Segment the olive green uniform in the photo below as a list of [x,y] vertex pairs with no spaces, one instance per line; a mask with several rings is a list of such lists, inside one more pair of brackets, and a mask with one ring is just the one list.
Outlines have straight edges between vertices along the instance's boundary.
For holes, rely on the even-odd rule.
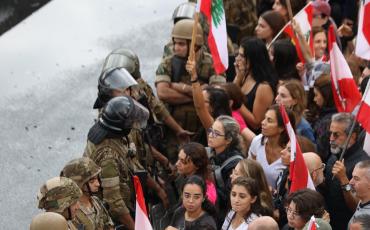
[[114,224],[109,215],[109,214],[98,197],[92,196],[91,197],[92,208],[83,206],[81,202],[80,203],[80,208],[77,212],[75,218],[77,223],[81,223],[85,226],[85,230],[102,230],[109,229],[114,227]]
[[133,173],[138,170],[142,169],[142,167],[135,157],[130,155],[129,152],[128,142],[123,138],[106,138],[100,143],[96,145],[89,141],[88,141],[85,149],[84,156],[89,157],[102,169],[101,174],[101,183],[103,190],[103,200],[108,203],[110,212],[114,221],[118,222],[118,220],[123,214],[127,214],[131,211],[134,211],[134,197],[131,197],[135,194],[131,178]]
[[[193,102],[189,102],[189,103],[173,105],[167,104],[172,116],[179,124],[183,128],[192,132],[198,132],[202,126],[196,112]],[[197,51],[201,53],[196,69],[197,69],[198,79],[201,83],[210,84],[224,82],[226,81],[224,77],[219,75],[216,75],[213,66],[212,56],[208,53],[201,50]],[[165,82],[169,83],[174,82],[180,82],[191,86],[191,77],[189,73],[185,71],[181,76],[174,77],[172,73],[172,61],[174,54],[168,57],[163,59],[162,60],[156,72],[156,76],[155,83]],[[171,133],[168,134],[167,141],[168,158],[173,162],[176,161],[178,148],[177,144],[176,135],[169,130],[167,130]]]

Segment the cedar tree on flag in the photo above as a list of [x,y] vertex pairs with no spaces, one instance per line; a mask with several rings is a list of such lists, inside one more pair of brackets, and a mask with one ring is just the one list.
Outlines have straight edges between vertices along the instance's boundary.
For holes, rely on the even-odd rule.
[[357,115],[357,119],[358,121],[365,130],[366,131],[366,135],[364,143],[364,150],[370,157],[370,121],[369,117],[370,113],[370,99],[369,86],[370,81],[369,81],[366,88],[365,92],[363,96],[359,110]]
[[352,112],[361,100],[361,96],[356,84],[353,78],[349,67],[342,53],[337,44],[334,30],[333,25],[330,25],[328,33],[328,44],[330,57],[331,75],[331,82],[333,94],[333,98],[338,112]]
[[284,105],[280,104],[280,112],[282,116],[285,126],[287,132],[290,140],[291,149],[290,160],[290,170],[289,168],[291,182],[290,193],[294,192],[298,190],[307,188],[315,190],[313,182],[310,175],[305,163],[300,147],[297,141],[295,133],[291,124],[287,113],[285,109]]
[[[313,16],[312,11],[313,13],[313,7],[311,1],[305,6],[305,7],[294,16],[294,19],[300,26],[302,33],[309,42],[311,48],[312,50],[313,45],[311,33],[312,22]],[[288,35],[291,39],[296,48],[297,54],[299,58],[302,63],[306,63],[305,62],[299,43],[298,39],[294,33],[292,26],[290,21],[283,29],[284,33]]]
[[370,0],[361,0],[360,3],[359,21],[358,26],[358,31],[357,35],[355,53],[357,56],[367,60],[370,60]]
[[198,12],[202,12],[205,16],[210,27],[209,30],[208,43],[213,60],[215,72],[218,74],[224,73],[228,67],[228,55],[227,42],[226,21],[224,9],[223,4],[223,0],[198,0],[196,11]]
[[150,222],[148,218],[145,202],[141,185],[139,178],[136,176],[133,177],[134,181],[134,185],[136,193],[136,204],[135,223],[135,230],[153,230],[153,229]]

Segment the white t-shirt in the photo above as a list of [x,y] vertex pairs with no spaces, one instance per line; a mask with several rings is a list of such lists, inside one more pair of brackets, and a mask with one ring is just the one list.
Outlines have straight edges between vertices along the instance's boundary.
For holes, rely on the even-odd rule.
[[257,159],[255,160],[260,163],[265,173],[268,184],[274,189],[276,189],[276,182],[277,178],[281,171],[283,171],[286,167],[282,162],[281,158],[278,159],[270,164],[268,162],[266,156],[265,146],[267,139],[266,137],[262,146],[261,144],[262,134],[257,135],[259,136],[254,137],[251,143],[248,154],[248,158],[252,159],[252,155],[253,156]]
[[258,218],[258,215],[254,214],[256,213],[251,213],[245,221],[243,222],[235,229],[232,227],[231,222],[234,216],[235,213],[232,209],[227,215],[223,224],[222,229],[223,230],[247,230],[250,223],[257,218]]

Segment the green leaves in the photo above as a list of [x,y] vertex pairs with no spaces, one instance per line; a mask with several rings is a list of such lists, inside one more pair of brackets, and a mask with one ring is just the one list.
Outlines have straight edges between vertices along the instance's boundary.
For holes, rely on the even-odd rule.
[[223,1],[221,0],[212,0],[212,7],[211,11],[212,15],[212,20],[215,26],[218,27],[219,23],[220,24],[223,19],[224,10],[223,5]]

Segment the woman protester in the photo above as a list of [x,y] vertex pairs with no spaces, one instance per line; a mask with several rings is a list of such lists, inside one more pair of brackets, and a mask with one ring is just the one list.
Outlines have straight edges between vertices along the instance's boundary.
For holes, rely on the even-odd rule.
[[209,229],[216,230],[217,228],[215,219],[217,218],[216,210],[214,206],[211,204],[206,195],[207,191],[206,183],[204,181],[201,177],[194,175],[189,177],[186,181],[182,190],[182,206],[177,209],[174,214],[172,218],[170,226],[167,227],[166,230],[188,230]]
[[232,173],[230,176],[231,178],[231,183],[233,183],[237,178],[242,177],[247,178],[251,178],[255,180],[260,190],[261,204],[264,209],[265,215],[272,215],[273,208],[271,191],[270,190],[268,185],[267,180],[262,167],[261,166],[257,161],[250,159],[243,159],[237,164]]
[[241,107],[240,111],[249,128],[256,134],[260,133],[261,122],[268,107],[273,103],[277,82],[277,77],[272,64],[269,59],[268,53],[265,45],[262,40],[255,38],[248,38],[243,40],[239,48],[238,55],[235,62],[236,76],[234,80],[235,84],[240,87],[246,99],[245,104]]
[[287,201],[287,205],[286,209],[288,224],[282,228],[285,230],[302,230],[307,222],[308,222],[313,215],[316,218],[322,218],[326,213],[324,206],[325,206],[324,199],[321,194],[313,190],[309,189],[303,189],[292,193],[288,196]]
[[260,216],[264,215],[263,208],[261,202],[259,188],[257,183],[255,179],[249,178],[239,177],[232,183],[232,187],[230,195],[231,210],[228,213],[222,226],[222,230],[247,230],[249,225],[252,221]]
[[[265,118],[262,122],[262,133],[254,138],[251,144],[249,151],[248,157],[254,159],[259,162],[264,170],[268,183],[275,191],[276,188],[276,180],[278,176],[286,167],[282,162],[281,156],[281,152],[285,147],[289,140],[289,137],[287,132],[279,109],[279,105],[274,104],[270,107],[265,114]],[[290,110],[287,111],[293,130],[295,127],[295,120],[294,116]]]
[[206,184],[207,190],[206,194],[209,201],[213,204],[216,202],[217,196],[215,185],[212,177],[208,158],[206,150],[202,144],[191,142],[183,145],[180,149],[178,156],[178,160],[176,163],[177,170],[179,175],[175,182],[178,194],[181,194],[181,190],[185,182],[190,176],[195,175],[200,176],[204,180]]
[[303,116],[306,108],[307,102],[307,98],[305,93],[304,88],[301,82],[297,80],[289,80],[281,83],[278,88],[277,95],[275,100],[277,104],[281,104],[290,109],[291,109],[294,114],[296,123],[296,133],[307,138],[314,143],[316,142],[313,130],[311,126],[308,122]]
[[[258,23],[255,29],[256,37],[263,40],[265,43],[267,48],[270,46],[272,41],[284,26],[285,24],[284,18],[277,12],[272,10],[263,13],[259,18]],[[279,36],[283,38],[283,35]]]

